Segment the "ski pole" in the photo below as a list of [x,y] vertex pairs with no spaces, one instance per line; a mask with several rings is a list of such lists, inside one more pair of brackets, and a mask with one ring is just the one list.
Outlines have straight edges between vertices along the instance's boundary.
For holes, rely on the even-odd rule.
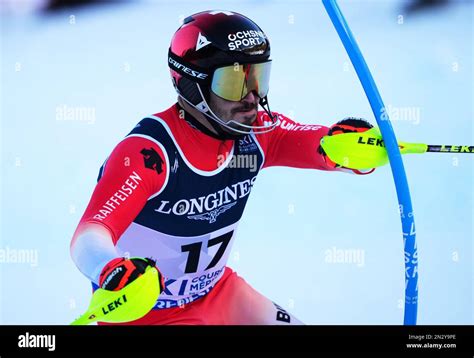
[[[343,166],[354,169],[365,169],[383,166],[389,162],[388,156],[384,141],[378,128],[374,127],[367,131],[363,132],[356,132],[339,134],[331,136],[324,136],[321,140],[321,146],[332,161]],[[474,153],[474,146],[456,145],[430,145],[422,143],[397,142],[401,154],[420,154],[429,152],[436,153]]]
[[474,146],[465,146],[445,145],[426,145],[427,147],[426,152],[450,153],[473,153],[474,155]]

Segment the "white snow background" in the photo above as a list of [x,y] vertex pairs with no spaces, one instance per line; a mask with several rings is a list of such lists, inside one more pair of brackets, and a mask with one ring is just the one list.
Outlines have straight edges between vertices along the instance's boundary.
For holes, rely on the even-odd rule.
[[[65,10],[52,15],[1,13],[1,25],[1,161],[0,324],[68,324],[87,308],[90,297],[90,284],[75,267],[69,255],[70,238],[90,198],[100,165],[114,147],[142,117],[168,108],[176,100],[166,61],[169,42],[184,16],[210,8],[241,12],[256,21],[271,39],[273,64],[269,98],[272,109],[303,123],[330,125],[347,116],[361,116],[375,123],[368,101],[339,39],[320,1],[284,1],[149,1],[113,3],[83,9]],[[262,172],[250,196],[228,264],[254,287],[308,324],[403,324],[404,271],[403,243],[397,200],[389,165],[366,177],[346,174],[273,167]],[[417,14],[405,14],[401,1],[340,1],[341,7],[367,61],[386,105],[392,109],[392,123],[399,140],[437,144],[473,145],[473,2],[455,2],[452,6]],[[404,156],[415,213],[419,259],[419,324],[473,324],[473,203],[473,156],[468,154],[429,154]],[[85,109],[90,114],[67,121],[60,114],[61,108]],[[14,262],[13,253],[30,253],[26,262]],[[338,263],[338,254],[357,254]]]

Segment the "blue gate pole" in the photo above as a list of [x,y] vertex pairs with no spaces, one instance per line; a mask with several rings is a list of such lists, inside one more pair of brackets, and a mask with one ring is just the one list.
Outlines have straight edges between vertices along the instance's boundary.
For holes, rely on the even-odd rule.
[[393,129],[383,102],[373,78],[356,41],[336,1],[332,0],[321,0],[342,42],[359,78],[369,102],[379,127],[386,147],[398,198],[403,233],[405,257],[405,302],[404,325],[416,325],[417,319],[418,291],[418,260],[415,227],[413,211],[407,179],[401,155]]

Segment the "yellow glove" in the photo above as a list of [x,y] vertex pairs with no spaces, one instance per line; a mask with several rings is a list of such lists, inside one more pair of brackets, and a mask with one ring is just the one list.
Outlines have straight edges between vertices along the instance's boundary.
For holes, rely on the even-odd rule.
[[[357,141],[359,137],[365,138],[368,134],[372,135],[375,128],[368,122],[363,119],[355,118],[346,118],[331,126],[327,135],[322,138],[319,146],[318,151],[323,157],[327,165],[332,168],[345,168],[350,169],[359,174],[366,174],[369,168],[371,173],[374,168],[384,164],[381,164],[377,161],[373,161],[372,147],[362,146]],[[383,143],[380,135],[380,138],[374,142],[374,147]],[[364,173],[359,171],[364,169]]]
[[86,313],[72,323],[72,325],[83,325],[98,321],[116,323],[133,321],[142,317],[148,313],[154,306],[159,295],[164,288],[163,277],[155,266],[155,262],[151,259],[135,258],[128,259],[122,258],[117,258],[108,263],[103,270],[100,279],[100,288],[95,291],[93,295],[88,309]]

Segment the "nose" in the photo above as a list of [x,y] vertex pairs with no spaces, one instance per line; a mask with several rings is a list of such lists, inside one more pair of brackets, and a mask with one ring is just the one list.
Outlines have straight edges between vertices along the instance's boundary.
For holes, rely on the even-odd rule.
[[258,102],[259,100],[259,96],[254,92],[256,91],[251,91],[240,101],[245,102],[246,102],[254,104]]

